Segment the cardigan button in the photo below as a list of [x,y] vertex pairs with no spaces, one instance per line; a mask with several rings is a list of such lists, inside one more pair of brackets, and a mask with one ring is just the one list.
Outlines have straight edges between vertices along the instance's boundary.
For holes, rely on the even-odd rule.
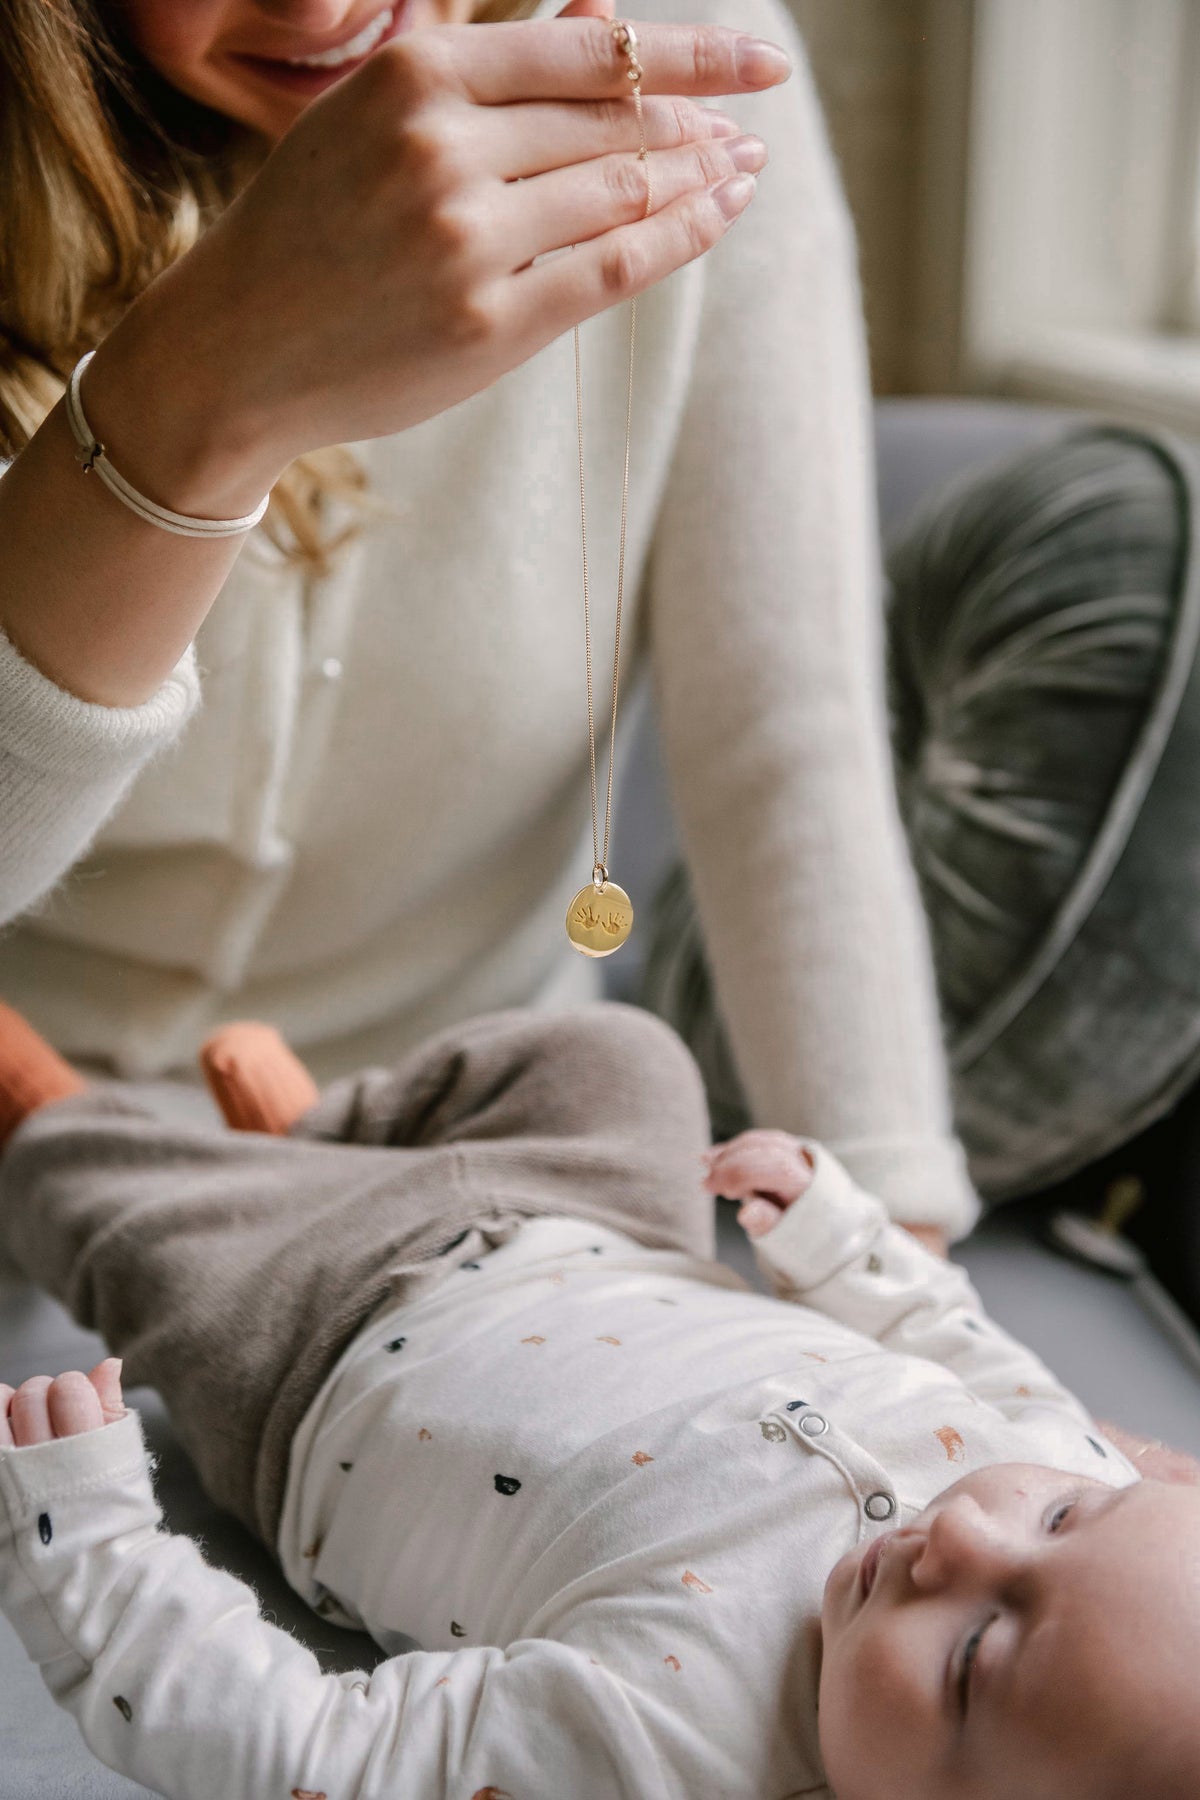
[[332,683],[341,679],[344,673],[343,661],[335,656],[328,656],[322,660],[319,666],[319,673],[325,681]]
[[865,1502],[864,1509],[868,1517],[875,1521],[880,1521],[892,1516],[895,1510],[895,1503],[891,1496],[883,1492],[876,1492],[869,1496]]

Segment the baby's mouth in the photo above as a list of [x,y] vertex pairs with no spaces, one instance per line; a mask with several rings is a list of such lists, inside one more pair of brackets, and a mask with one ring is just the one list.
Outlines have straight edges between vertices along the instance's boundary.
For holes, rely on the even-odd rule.
[[863,1601],[870,1595],[875,1582],[880,1560],[885,1546],[894,1533],[888,1532],[878,1537],[871,1542],[861,1560],[859,1585]]

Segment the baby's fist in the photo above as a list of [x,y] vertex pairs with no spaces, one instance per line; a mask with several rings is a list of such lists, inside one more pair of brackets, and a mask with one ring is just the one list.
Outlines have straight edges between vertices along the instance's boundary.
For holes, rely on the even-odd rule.
[[16,1390],[0,1382],[0,1447],[23,1447],[104,1427],[126,1414],[120,1382],[121,1360],[107,1357],[87,1375],[75,1369],[55,1377],[37,1376],[29,1378]]
[[737,1220],[751,1238],[760,1237],[773,1228],[785,1210],[807,1190],[814,1177],[815,1165],[811,1152],[799,1139],[776,1129],[752,1129],[743,1132],[707,1153],[704,1186],[714,1193],[742,1203]]

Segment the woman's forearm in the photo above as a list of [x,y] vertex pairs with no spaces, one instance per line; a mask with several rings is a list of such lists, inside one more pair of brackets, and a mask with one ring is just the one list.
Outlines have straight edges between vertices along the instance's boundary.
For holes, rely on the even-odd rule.
[[[23,656],[53,682],[80,698],[111,707],[139,706],[173,671],[217,596],[246,537],[205,540],[175,535],[143,521],[79,463],[63,403],[58,404],[0,481],[0,627]],[[105,445],[114,466],[150,499],[188,516],[237,517],[251,510],[279,471],[236,433],[204,359],[188,358],[186,337],[173,330],[163,301],[147,295],[100,348],[86,373],[82,395],[89,426]]]

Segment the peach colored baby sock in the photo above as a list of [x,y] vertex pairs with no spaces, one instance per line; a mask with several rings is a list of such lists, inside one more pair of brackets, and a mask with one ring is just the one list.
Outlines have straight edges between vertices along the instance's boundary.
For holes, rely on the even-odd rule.
[[200,1064],[210,1089],[227,1123],[234,1129],[285,1136],[293,1123],[318,1100],[319,1091],[312,1077],[272,1025],[249,1021],[227,1024],[209,1037],[200,1050]]
[[0,1002],[0,1148],[27,1116],[44,1105],[85,1090],[88,1084],[34,1029],[18,1012]]

